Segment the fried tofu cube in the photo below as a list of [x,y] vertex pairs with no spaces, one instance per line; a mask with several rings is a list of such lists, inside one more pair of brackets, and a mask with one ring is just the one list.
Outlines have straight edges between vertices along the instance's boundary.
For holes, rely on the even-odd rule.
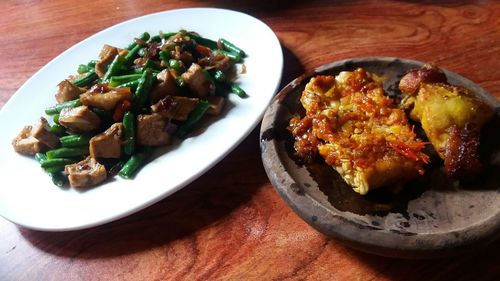
[[150,146],[159,146],[166,145],[170,143],[170,134],[167,132],[168,120],[159,114],[154,113],[149,115],[139,115],[137,118],[137,142],[139,145]]
[[104,132],[91,138],[89,144],[90,154],[92,158],[120,158],[122,153],[123,131],[123,127],[122,123],[115,123]]
[[32,128],[31,133],[32,136],[40,141],[47,146],[48,149],[54,149],[60,146],[59,138],[54,134],[49,131],[50,127],[47,120],[45,118],[41,117],[40,116],[39,122]]
[[47,147],[41,142],[37,139],[32,136],[31,135],[32,126],[25,126],[12,142],[13,147],[15,151],[21,154],[28,155],[33,155],[39,152],[47,150]]
[[89,156],[87,158],[77,163],[68,165],[65,166],[65,172],[68,176],[70,186],[78,188],[83,187],[87,187],[99,184],[105,180],[107,176],[106,168],[95,159]]
[[99,116],[89,109],[86,105],[73,108],[66,108],[61,111],[59,119],[59,123],[63,126],[70,130],[74,132],[81,133],[89,132],[98,129],[100,125],[100,120]]
[[39,152],[45,151],[59,147],[60,143],[58,137],[49,131],[49,124],[45,118],[41,117],[36,125],[32,126],[25,126],[12,142],[15,151],[22,154],[29,155],[33,155]]
[[201,98],[207,96],[215,91],[215,88],[213,84],[205,75],[201,66],[195,63],[193,63],[181,76],[191,90],[196,96]]
[[312,155],[318,154],[324,158],[326,163],[336,170],[347,183],[352,186],[353,190],[363,195],[376,188],[402,184],[423,172],[422,165],[428,161],[428,156],[421,152],[425,144],[417,139],[410,126],[403,110],[396,107],[391,99],[384,95],[381,78],[362,69],[358,69],[352,72],[342,72],[335,76],[317,76],[312,78],[303,91],[301,98],[301,102],[306,111],[306,115],[302,118],[295,117],[290,120],[290,129],[295,139],[294,145],[298,155],[306,159],[313,159]]
[[56,99],[58,103],[61,103],[73,100],[78,98],[82,92],[79,87],[78,87],[72,83],[68,80],[64,80],[58,84],[58,90],[55,96],[55,100]]
[[156,104],[151,106],[152,112],[160,114],[164,117],[168,119],[172,119],[176,120],[183,121],[187,119],[189,115],[197,105],[199,103],[199,99],[195,98],[191,98],[178,96],[168,96],[158,101]]

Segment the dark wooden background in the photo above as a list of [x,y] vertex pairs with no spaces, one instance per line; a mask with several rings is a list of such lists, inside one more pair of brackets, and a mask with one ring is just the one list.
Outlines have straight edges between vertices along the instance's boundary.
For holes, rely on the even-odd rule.
[[[257,129],[226,158],[203,176],[177,193],[146,209],[116,222],[86,230],[57,233],[47,233],[18,227],[0,217],[0,280],[500,280],[500,243],[495,243],[488,248],[468,255],[445,259],[416,261],[377,257],[346,248],[312,229],[288,208],[269,183],[260,159],[258,133]],[[285,57],[284,84],[303,72],[329,62],[350,57],[373,56],[396,56],[431,62],[467,77],[500,98],[500,1],[272,1],[163,1],[103,0],[99,1],[41,0],[2,0],[0,8],[0,108],[31,75],[60,53],[81,40],[107,27],[128,19],[154,12],[183,7],[217,7],[238,10],[259,18],[273,29],[281,41]]]

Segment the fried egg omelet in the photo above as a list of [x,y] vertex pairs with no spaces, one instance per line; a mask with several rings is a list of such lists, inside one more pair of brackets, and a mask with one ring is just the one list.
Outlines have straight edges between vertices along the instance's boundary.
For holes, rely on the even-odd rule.
[[370,190],[386,186],[394,186],[402,184],[424,172],[423,165],[428,162],[428,156],[422,151],[426,143],[418,139],[413,131],[403,110],[397,108],[394,101],[385,95],[382,86],[382,78],[359,68],[351,72],[342,72],[335,76],[328,76],[320,75],[312,78],[303,91],[300,101],[306,112],[303,118],[297,117],[291,118],[289,129],[295,139],[294,147],[298,156],[306,160],[312,161],[318,154],[323,157],[326,163],[335,169],[348,184],[353,187],[354,191],[364,195]]
[[478,96],[463,87],[452,85],[448,83],[446,75],[437,67],[430,65],[424,65],[423,67],[409,72],[401,79],[399,87],[403,95],[401,107],[410,110],[409,118],[420,123],[422,128],[438,155],[443,159],[445,171],[451,178],[459,180],[470,180],[477,176],[482,170],[482,164],[480,160],[479,152],[481,129],[494,115],[494,108],[489,105]]

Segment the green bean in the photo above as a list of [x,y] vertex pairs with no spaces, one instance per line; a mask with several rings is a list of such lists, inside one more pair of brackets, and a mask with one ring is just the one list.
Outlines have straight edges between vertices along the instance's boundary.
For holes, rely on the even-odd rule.
[[108,110],[103,109],[95,107],[92,107],[91,110],[92,111],[97,114],[102,121],[106,121],[111,120],[112,116],[112,112]]
[[80,64],[78,67],[77,71],[79,74],[83,74],[88,72],[94,69],[94,68],[84,64]]
[[[140,68],[136,68],[132,70],[132,74],[142,74],[149,68],[145,67],[138,67]],[[160,71],[158,70],[152,69],[153,76],[156,76]]]
[[123,146],[124,153],[128,155],[132,155],[134,153],[135,147],[135,130],[136,132],[135,123],[135,116],[134,114],[130,112],[126,112],[123,117],[123,121],[122,119],[123,124],[125,139]]
[[80,156],[87,155],[89,154],[89,147],[87,146],[83,146],[79,147],[70,147],[72,148],[64,147],[47,151],[46,154],[48,159],[60,158],[64,158]]
[[139,83],[140,79],[138,79],[136,80],[130,81],[116,86],[115,88],[127,88],[127,87],[135,91]]
[[231,60],[235,62],[241,62],[241,56],[240,56],[237,54],[223,50],[214,50],[213,52],[217,54],[219,54],[223,55],[227,57]]
[[147,68],[151,68],[153,70],[157,70],[157,71],[161,70],[161,69],[160,65],[156,62],[150,59],[149,59],[143,64],[142,68],[147,69]]
[[207,101],[203,100],[202,99],[188,116],[188,118],[182,123],[179,126],[175,133],[175,137],[176,136],[179,138],[185,138],[187,135],[192,129],[202,118],[210,106],[210,105]]
[[63,109],[68,108],[72,108],[77,107],[82,105],[82,104],[79,98],[74,100],[73,100],[58,104],[52,107],[46,109],[45,112],[48,115],[52,115],[60,113],[62,110]]
[[66,136],[60,137],[59,140],[61,144],[62,147],[79,147],[84,145],[88,145],[90,140],[90,136],[84,135],[68,135]]
[[138,51],[137,55],[138,53],[139,57],[143,57],[145,56],[147,52],[146,53],[147,49],[146,48],[142,48]]
[[170,56],[170,52],[166,50],[163,50],[159,52],[159,56],[162,61],[166,64],[169,62]]
[[203,71],[202,69],[203,73],[207,80],[212,81],[210,82],[215,83],[215,80],[213,76],[210,72],[209,70],[203,69]]
[[[47,173],[55,185],[60,187],[63,186],[65,181],[65,177],[62,175],[61,175],[60,171],[55,171],[55,169],[44,169]],[[39,153],[41,152],[35,154],[35,159],[41,164],[42,162],[47,160],[47,156],[43,153]],[[62,169],[64,169],[64,166],[62,166]]]
[[79,74],[83,74],[95,69],[95,65],[96,65],[98,61],[94,60],[92,60],[86,64],[80,64],[77,71]]
[[126,70],[125,62],[125,57],[121,55],[116,55],[115,57],[109,66],[105,74],[102,78],[103,82],[108,82],[111,77],[117,75],[122,72]]
[[53,121],[55,124],[59,124],[59,120],[60,114],[55,114],[53,117]]
[[244,90],[238,85],[234,83],[232,83],[231,86],[231,92],[236,94],[237,95],[242,98],[247,98],[248,96]]
[[178,32],[167,32],[169,33],[165,33],[161,35],[162,38],[166,40],[167,40],[172,36],[176,35]]
[[181,76],[178,76],[176,79],[176,83],[179,87],[184,88],[186,86],[186,82],[184,80]]
[[224,48],[230,52],[234,53],[240,56],[241,57],[245,57],[246,55],[244,51],[236,46],[230,42],[222,38],[220,38],[219,41],[223,46]]
[[121,84],[122,84],[135,80],[139,79],[141,76],[141,74],[129,74],[125,75],[119,76],[114,76],[109,79],[109,81],[108,86],[113,87],[115,87]]
[[145,69],[141,67],[137,67],[139,68],[133,68],[131,72],[133,73],[131,74],[141,74],[143,73]]
[[211,73],[214,80],[218,82],[224,82],[226,81],[226,77],[223,71],[217,69]]
[[130,64],[132,64],[135,58],[136,58],[140,55],[138,55],[140,49],[141,50],[143,47],[140,45],[135,45],[124,57],[124,59],[125,63]]
[[[113,177],[117,175],[118,173],[122,168],[128,159],[121,159],[117,161],[116,160],[118,159],[102,159],[107,161],[114,160],[113,164],[112,165],[105,165],[107,169],[108,178],[109,177]],[[109,170],[108,167],[108,166],[109,166]]]
[[[151,35],[147,32],[145,32],[137,39],[139,39],[146,42],[147,41],[149,40],[150,36]],[[134,42],[129,45],[126,49],[129,50],[133,49],[137,44],[134,38]]]
[[43,161],[47,160],[47,156],[43,153],[41,152],[39,152],[35,154],[35,160],[36,160],[41,163]]
[[58,136],[63,135],[65,132],[66,130],[67,129],[59,124],[52,124],[54,125],[50,126],[49,131],[54,134]]
[[98,75],[95,72],[95,70],[91,70],[89,71],[81,77],[77,79],[72,82],[73,84],[79,87],[84,87],[91,84],[93,82],[97,79],[98,79]]
[[184,72],[184,67],[181,61],[174,59],[170,59],[168,62],[169,68],[173,69],[174,70],[179,74],[183,72]]
[[156,36],[152,36],[149,40],[151,42],[155,42],[160,43],[162,39],[159,35],[154,35]]
[[210,39],[204,38],[192,32],[188,32],[187,35],[194,39],[197,44],[203,45],[213,50],[216,50],[218,47],[217,42]]
[[54,158],[52,159],[48,159],[41,161],[41,167],[45,169],[50,168],[56,167],[63,166],[77,162],[75,159],[67,158]]
[[129,179],[133,177],[134,175],[143,164],[149,155],[150,153],[150,148],[145,148],[145,150],[136,153],[132,155],[119,172],[118,175],[122,177],[123,178]]
[[138,110],[143,107],[143,106],[147,100],[150,91],[153,83],[153,75],[151,69],[146,69],[139,80],[139,83],[133,99],[133,105],[135,110]]

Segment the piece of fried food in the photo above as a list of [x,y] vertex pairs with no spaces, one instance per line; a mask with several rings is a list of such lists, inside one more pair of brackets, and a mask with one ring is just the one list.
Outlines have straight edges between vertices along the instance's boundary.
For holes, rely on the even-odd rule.
[[403,100],[403,107],[411,109],[410,118],[421,123],[422,128],[438,154],[444,161],[445,169],[449,176],[456,179],[470,179],[481,171],[481,163],[478,155],[480,131],[483,124],[491,118],[494,112],[493,108],[463,87],[453,86],[447,83],[446,77],[442,71],[435,67],[427,65],[420,69],[409,72],[400,80],[400,90],[405,96]]
[[306,115],[302,118],[296,117],[291,119],[289,129],[295,138],[294,145],[297,155],[308,161],[312,161],[318,153],[325,159],[326,163],[332,166],[355,191],[363,195],[370,190],[384,186],[402,184],[423,172],[423,164],[428,161],[428,156],[421,151],[426,144],[417,139],[415,134],[410,126],[403,110],[395,107],[393,100],[384,95],[384,91],[381,85],[382,79],[360,68],[352,72],[342,72],[336,76],[317,76],[312,78],[305,88],[300,99],[302,104],[306,111]]

